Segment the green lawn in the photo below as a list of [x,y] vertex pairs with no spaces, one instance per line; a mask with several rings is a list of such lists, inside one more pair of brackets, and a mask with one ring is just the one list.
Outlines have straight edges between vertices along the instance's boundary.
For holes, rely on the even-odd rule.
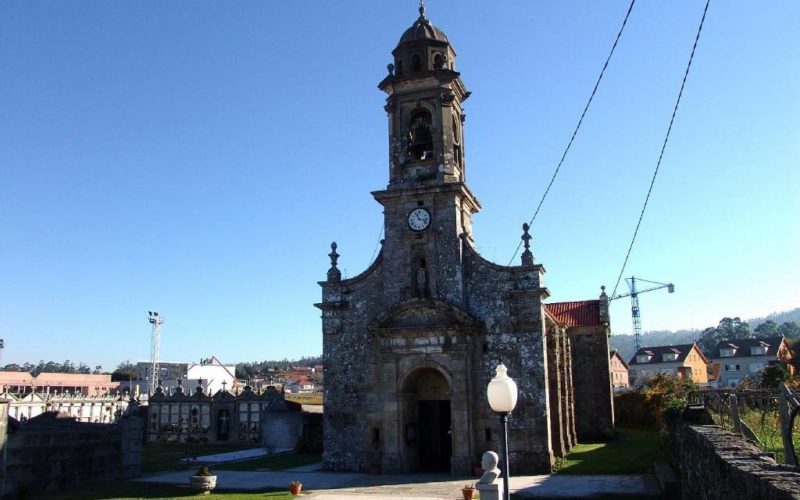
[[648,471],[654,461],[661,459],[657,431],[651,430],[617,428],[615,437],[607,442],[584,444],[580,444],[574,447],[571,453],[561,462],[558,474],[624,474],[643,473]]
[[259,492],[233,492],[215,491],[208,495],[199,494],[185,486],[181,486],[151,483],[145,483],[129,481],[118,481],[86,487],[76,490],[64,492],[49,492],[45,495],[30,498],[38,500],[52,499],[59,500],[142,499],[167,499],[191,497],[236,500],[254,500],[258,499],[287,500],[295,498],[287,491]]

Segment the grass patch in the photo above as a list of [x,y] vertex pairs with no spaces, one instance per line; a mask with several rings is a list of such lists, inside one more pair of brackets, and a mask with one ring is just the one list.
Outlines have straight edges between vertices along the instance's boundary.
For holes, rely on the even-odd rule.
[[258,499],[287,500],[294,498],[288,491],[237,492],[233,491],[214,491],[207,496],[190,489],[186,486],[128,481],[114,481],[89,486],[71,491],[51,492],[30,498],[38,500],[52,499],[56,500],[145,499],[169,499],[190,497],[211,498],[231,500],[254,500]]
[[302,404],[313,405],[323,405],[323,398],[322,394],[286,394],[285,397],[286,401],[291,401]]
[[192,457],[213,454],[250,449],[255,447],[236,443],[232,444],[198,444],[176,443],[174,444],[151,444],[143,446],[141,464],[143,474],[173,470],[185,470],[196,467],[192,465],[186,465],[179,461],[188,455]]
[[[777,405],[770,405],[762,410],[747,408],[745,404],[741,404],[739,415],[742,421],[754,432],[760,443],[760,447],[763,451],[774,453],[777,462],[786,463],[780,424],[780,420],[777,410]],[[795,450],[800,450],[800,418],[796,418],[792,432],[792,439]],[[712,417],[717,424],[728,430],[733,430],[733,424],[730,418],[724,417],[720,419],[720,414],[712,411]]]
[[260,469],[275,470],[282,470],[291,468],[321,462],[321,454],[299,453],[291,453],[279,455],[263,457],[250,460],[217,464],[212,468],[216,470],[226,470],[251,471]]
[[661,459],[658,432],[650,429],[635,429],[617,428],[615,437],[607,442],[584,444],[576,445],[559,466],[558,474],[630,474],[647,472],[655,460]]

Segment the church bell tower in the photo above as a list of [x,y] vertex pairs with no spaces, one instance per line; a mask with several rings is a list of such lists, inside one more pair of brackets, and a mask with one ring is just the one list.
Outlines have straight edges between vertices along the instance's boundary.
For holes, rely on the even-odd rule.
[[464,119],[463,103],[470,95],[455,68],[456,54],[444,33],[427,20],[424,6],[420,6],[418,19],[403,34],[396,48],[392,52],[394,62],[388,65],[388,74],[377,86],[388,94],[385,109],[388,115],[389,159],[389,180],[387,188],[372,194],[384,206],[385,226],[384,261],[394,279],[385,283],[391,294],[401,300],[414,297],[439,299],[459,305],[462,301],[462,282],[460,274],[461,239],[466,237],[472,243],[472,216],[481,206],[465,184]]

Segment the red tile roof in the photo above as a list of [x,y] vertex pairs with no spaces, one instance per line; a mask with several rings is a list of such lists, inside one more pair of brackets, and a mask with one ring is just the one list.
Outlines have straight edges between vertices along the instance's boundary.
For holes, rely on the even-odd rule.
[[600,305],[599,300],[589,300],[585,301],[579,301],[555,303],[545,304],[546,311],[559,323],[566,327],[585,326],[595,326],[600,325]]

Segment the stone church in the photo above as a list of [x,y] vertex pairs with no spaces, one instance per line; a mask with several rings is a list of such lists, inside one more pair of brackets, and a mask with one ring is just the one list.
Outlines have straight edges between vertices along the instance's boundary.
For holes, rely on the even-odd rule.
[[384,211],[385,238],[379,255],[363,273],[345,280],[337,267],[337,245],[332,243],[331,264],[322,288],[323,352],[326,373],[324,419],[323,462],[328,470],[355,470],[383,473],[434,471],[470,474],[486,450],[501,450],[500,422],[487,403],[486,388],[501,361],[519,387],[519,401],[509,420],[511,473],[545,472],[578,441],[613,434],[613,412],[608,349],[608,300],[604,292],[597,300],[544,304],[550,293],[543,283],[544,267],[533,260],[527,224],[523,228],[524,251],[518,266],[502,266],[485,260],[476,252],[471,219],[482,207],[466,182],[463,103],[470,95],[456,68],[456,53],[444,33],[432,25],[421,6],[419,18],[402,35],[379,88],[387,94],[389,167],[387,188],[371,193]]

